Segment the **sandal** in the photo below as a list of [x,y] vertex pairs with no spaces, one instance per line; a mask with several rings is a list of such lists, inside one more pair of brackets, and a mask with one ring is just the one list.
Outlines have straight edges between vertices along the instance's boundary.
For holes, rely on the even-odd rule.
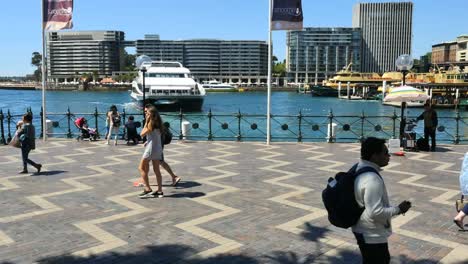
[[463,224],[463,223],[464,222],[460,221],[454,219],[453,221],[461,230],[465,230]]
[[180,182],[181,178],[179,176],[172,184],[173,187],[176,187],[179,182]]

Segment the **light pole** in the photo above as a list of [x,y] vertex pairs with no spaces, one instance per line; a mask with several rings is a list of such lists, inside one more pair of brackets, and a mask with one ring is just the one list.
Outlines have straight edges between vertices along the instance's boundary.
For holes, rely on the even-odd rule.
[[145,78],[145,74],[147,71],[146,67],[142,66],[140,70],[142,74],[142,92],[143,98],[142,102],[143,120],[143,124],[145,124],[145,113],[144,111],[146,103],[146,95]]
[[[413,67],[413,58],[408,54],[403,54],[398,57],[396,61],[396,66],[402,73],[403,74],[402,79],[402,86],[405,86],[405,76],[408,71]],[[406,119],[404,117],[404,113],[406,105],[406,102],[402,102],[401,105],[401,116],[400,129],[400,133],[399,137],[401,141],[402,140],[406,123]]]
[[146,94],[145,79],[145,74],[147,71],[147,69],[145,65],[150,64],[151,64],[152,61],[150,57],[146,55],[141,55],[136,58],[136,62],[135,64],[137,68],[141,71],[142,75],[142,94],[143,98],[142,102],[143,120],[143,127],[145,123],[145,115],[144,110],[146,102],[146,97],[145,92]]

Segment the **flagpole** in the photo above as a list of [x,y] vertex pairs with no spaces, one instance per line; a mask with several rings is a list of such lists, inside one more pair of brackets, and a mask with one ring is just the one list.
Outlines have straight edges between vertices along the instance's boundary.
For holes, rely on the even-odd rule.
[[267,145],[270,145],[270,139],[271,134],[270,130],[271,130],[270,118],[271,112],[270,114],[271,108],[271,85],[272,63],[272,29],[271,25],[272,21],[272,1],[274,0],[269,0],[269,23],[268,21],[269,27],[268,48],[268,66],[267,87],[267,130],[266,128],[267,134]]
[[46,117],[46,102],[45,98],[46,82],[47,79],[46,74],[46,38],[44,24],[45,19],[44,14],[44,2],[45,1],[41,0],[42,4],[42,49],[42,65],[41,70],[42,74],[42,124],[43,132],[42,130],[43,138],[44,143],[47,139]]

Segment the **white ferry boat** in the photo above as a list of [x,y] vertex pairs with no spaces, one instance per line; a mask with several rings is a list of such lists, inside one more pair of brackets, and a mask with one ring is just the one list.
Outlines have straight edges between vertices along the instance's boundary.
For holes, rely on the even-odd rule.
[[212,80],[207,82],[208,81],[203,82],[203,86],[205,90],[209,92],[211,91],[215,92],[213,91],[237,91],[237,87],[226,83],[221,83],[216,80]]
[[201,111],[204,99],[206,95],[205,89],[193,79],[189,69],[185,68],[180,62],[174,62],[149,61],[143,63],[141,67],[145,67],[147,71],[145,75],[145,101],[143,104],[143,74],[140,70],[139,74],[132,83],[132,90],[130,95],[137,103],[141,107],[147,103],[152,103],[161,111],[176,111],[180,110],[187,111]]

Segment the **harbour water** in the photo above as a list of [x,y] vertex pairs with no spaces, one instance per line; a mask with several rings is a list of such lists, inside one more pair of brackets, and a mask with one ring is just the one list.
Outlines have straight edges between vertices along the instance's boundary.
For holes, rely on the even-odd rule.
[[[341,99],[325,97],[313,97],[308,94],[302,94],[294,92],[273,92],[271,99],[271,113],[278,115],[294,115],[300,112],[307,115],[327,115],[331,108],[336,115],[360,115],[363,111],[367,115],[392,115],[395,109],[398,115],[401,109],[382,105],[380,101],[350,101]],[[139,111],[131,100],[128,92],[96,92],[74,91],[47,91],[46,96],[46,107],[48,113],[65,113],[69,107],[71,112],[80,113],[92,113],[97,108],[99,112],[105,111],[114,103],[121,111],[124,107],[127,112],[134,113]],[[249,114],[266,114],[267,93],[263,92],[246,92],[236,93],[209,93],[206,97],[203,107],[203,112],[211,111],[218,114],[242,112]],[[34,113],[40,112],[42,99],[40,90],[0,90],[0,107],[3,111],[10,110],[12,114],[20,114],[30,107]],[[454,116],[455,110],[438,110],[439,116]],[[408,109],[406,114],[410,116],[419,115],[423,109]],[[462,115],[466,115],[466,111],[461,111]]]
[[[381,101],[361,101],[322,97],[314,97],[310,95],[293,92],[273,92],[271,97],[272,115],[276,116],[272,122],[272,133],[280,140],[294,141],[298,139],[300,127],[305,141],[319,139],[323,141],[326,135],[329,121],[327,117],[331,109],[336,117],[336,123],[343,138],[350,136],[349,140],[353,141],[360,136],[374,135],[388,138],[393,135],[394,127],[399,125],[397,120],[395,125],[390,117],[395,113],[400,116],[400,109],[395,107],[382,105]],[[248,135],[252,136],[251,140],[262,140],[265,136],[265,121],[267,97],[266,92],[243,92],[239,93],[209,93],[206,97],[203,107],[203,111],[199,113],[191,113],[184,117],[184,121],[188,121],[192,124],[199,123],[201,129],[192,129],[192,138],[197,139],[207,139],[209,134],[207,113],[211,110],[213,115],[218,116],[213,122],[213,129],[214,137],[219,136],[228,140],[235,140],[238,134],[242,134],[243,140],[248,140]],[[137,114],[141,112],[130,99],[128,92],[48,91],[46,97],[48,118],[62,123],[54,132],[66,134],[69,130],[65,114],[69,108],[74,117],[83,116],[93,121],[93,114],[96,108],[101,115],[99,119],[99,128],[101,132],[104,128],[104,114],[111,105],[116,105],[119,111],[125,110],[126,114]],[[41,107],[41,91],[5,90],[0,90],[0,108],[5,115],[8,109],[12,115],[16,115],[13,121],[18,120],[28,107],[35,114],[39,114]],[[460,109],[461,120],[457,123],[455,118],[457,114],[455,110],[438,109],[439,124],[448,129],[444,132],[439,134],[438,138],[448,142],[453,142],[456,137],[457,124],[461,141],[467,142],[468,137],[467,133],[468,113]],[[163,113],[163,118],[171,124],[173,131],[177,134],[181,133],[181,121],[176,113]],[[242,128],[234,115],[240,111],[244,115],[258,115],[248,120],[242,120]],[[406,116],[414,118],[423,111],[420,107],[406,110]],[[300,112],[306,116],[299,125],[297,116]],[[416,130],[419,135],[423,134],[422,121]],[[350,124],[351,130],[346,132],[343,128],[345,124]],[[362,113],[369,118],[363,121],[359,118]],[[253,123],[259,126],[256,130],[250,128]],[[319,124],[319,130],[312,129],[315,124]],[[228,129],[220,127],[224,124],[229,125]],[[377,126],[381,126],[381,131],[374,130]],[[77,133],[73,126],[72,133]],[[35,122],[40,122],[36,117]],[[284,124],[288,125],[285,130]]]

